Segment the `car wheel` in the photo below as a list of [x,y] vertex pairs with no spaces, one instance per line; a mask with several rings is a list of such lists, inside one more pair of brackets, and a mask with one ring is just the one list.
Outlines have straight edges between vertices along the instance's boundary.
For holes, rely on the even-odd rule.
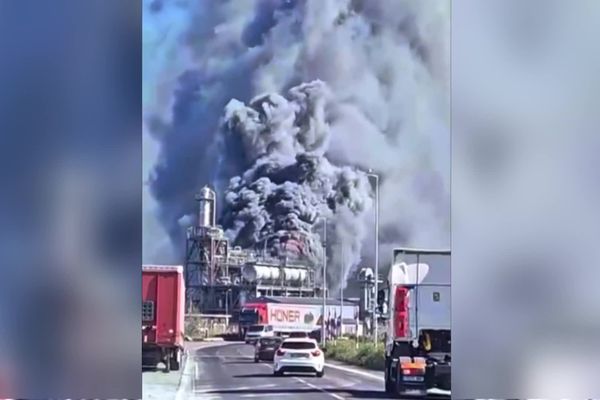
[[274,372],[274,376],[280,377],[283,376],[283,372],[281,371],[279,371],[275,370]]
[[317,372],[316,374],[317,378],[318,376],[319,378],[324,376],[324,367],[322,370]]
[[259,358],[257,357],[255,357],[254,360],[255,363],[258,363],[259,362]]

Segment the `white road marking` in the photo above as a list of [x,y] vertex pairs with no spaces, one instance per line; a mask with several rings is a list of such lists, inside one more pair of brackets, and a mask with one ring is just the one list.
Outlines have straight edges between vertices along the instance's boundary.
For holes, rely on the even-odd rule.
[[294,377],[296,380],[314,389],[318,390],[331,396],[339,400],[345,400],[345,398],[336,394],[330,392],[325,389],[321,388],[306,381],[300,378],[296,377]]
[[326,363],[324,365],[330,368],[337,369],[342,371],[359,375],[366,377],[383,382],[385,380],[383,377],[363,371],[351,368],[344,367],[337,365]]
[[177,390],[175,398],[177,400],[183,400],[188,397],[185,392],[189,385],[191,380],[192,389],[194,384],[194,378],[190,379],[191,377],[191,368],[192,362],[195,366],[196,364],[188,352],[185,357],[183,370],[182,374]]
[[196,386],[196,382],[198,378],[199,375],[198,370],[198,363],[195,359],[191,359],[194,364],[194,378],[192,378],[192,385],[191,389],[192,393],[194,393]]
[[239,387],[235,387],[229,386],[225,388],[221,388],[207,387],[207,385],[203,386],[205,389],[196,389],[193,393],[207,393],[223,391],[241,391],[255,389],[261,389],[268,388],[276,386],[275,384],[262,384],[264,385],[245,386]]
[[296,395],[293,393],[289,393],[279,392],[279,393],[259,394],[245,394],[240,396],[240,397],[247,398],[255,398],[274,397],[279,397]]
[[197,359],[235,359],[250,360],[254,360],[254,356],[233,356],[221,355],[215,354],[217,355],[199,355],[194,357]]
[[430,389],[428,389],[427,393],[430,394],[434,395],[451,396],[451,391],[450,391],[434,388]]

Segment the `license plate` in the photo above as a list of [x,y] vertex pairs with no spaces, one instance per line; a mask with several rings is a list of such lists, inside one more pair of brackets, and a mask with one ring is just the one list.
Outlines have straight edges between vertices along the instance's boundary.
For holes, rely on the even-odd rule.
[[403,381],[408,382],[422,382],[424,381],[424,377],[422,376],[403,376]]
[[299,353],[292,353],[290,354],[292,358],[307,358],[308,356],[307,354]]

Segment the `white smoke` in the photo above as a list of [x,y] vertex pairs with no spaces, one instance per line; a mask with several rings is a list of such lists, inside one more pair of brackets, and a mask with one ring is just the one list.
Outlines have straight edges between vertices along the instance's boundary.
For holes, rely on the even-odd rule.
[[[154,70],[156,86],[171,96],[155,96],[155,103],[145,109],[145,115],[163,146],[152,184],[153,194],[161,206],[160,217],[174,244],[180,253],[184,242],[177,220],[194,210],[193,193],[204,183],[215,183],[216,175],[232,177],[240,175],[250,167],[245,159],[223,167],[223,156],[213,147],[226,104],[234,97],[245,104],[261,93],[285,93],[291,88],[305,82],[320,80],[326,83],[331,93],[325,121],[330,129],[329,140],[321,148],[332,165],[356,167],[363,170],[372,169],[380,175],[381,265],[389,263],[391,247],[401,245],[424,247],[449,246],[449,178],[450,160],[449,117],[449,0],[416,1],[283,0],[221,2],[204,1],[146,2],[144,11],[145,39],[147,29],[159,37],[165,26],[156,22],[173,13],[167,40],[154,42],[153,57],[144,58],[144,64],[163,66]],[[373,222],[370,216],[364,223],[365,239],[362,250],[363,262],[373,262]]]

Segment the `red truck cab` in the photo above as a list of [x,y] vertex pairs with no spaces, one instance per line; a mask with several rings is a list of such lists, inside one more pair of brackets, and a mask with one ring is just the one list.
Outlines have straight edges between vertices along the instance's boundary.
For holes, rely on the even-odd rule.
[[182,266],[158,265],[142,265],[142,365],[155,367],[159,362],[164,362],[167,371],[179,369],[183,352],[184,332],[185,291]]

